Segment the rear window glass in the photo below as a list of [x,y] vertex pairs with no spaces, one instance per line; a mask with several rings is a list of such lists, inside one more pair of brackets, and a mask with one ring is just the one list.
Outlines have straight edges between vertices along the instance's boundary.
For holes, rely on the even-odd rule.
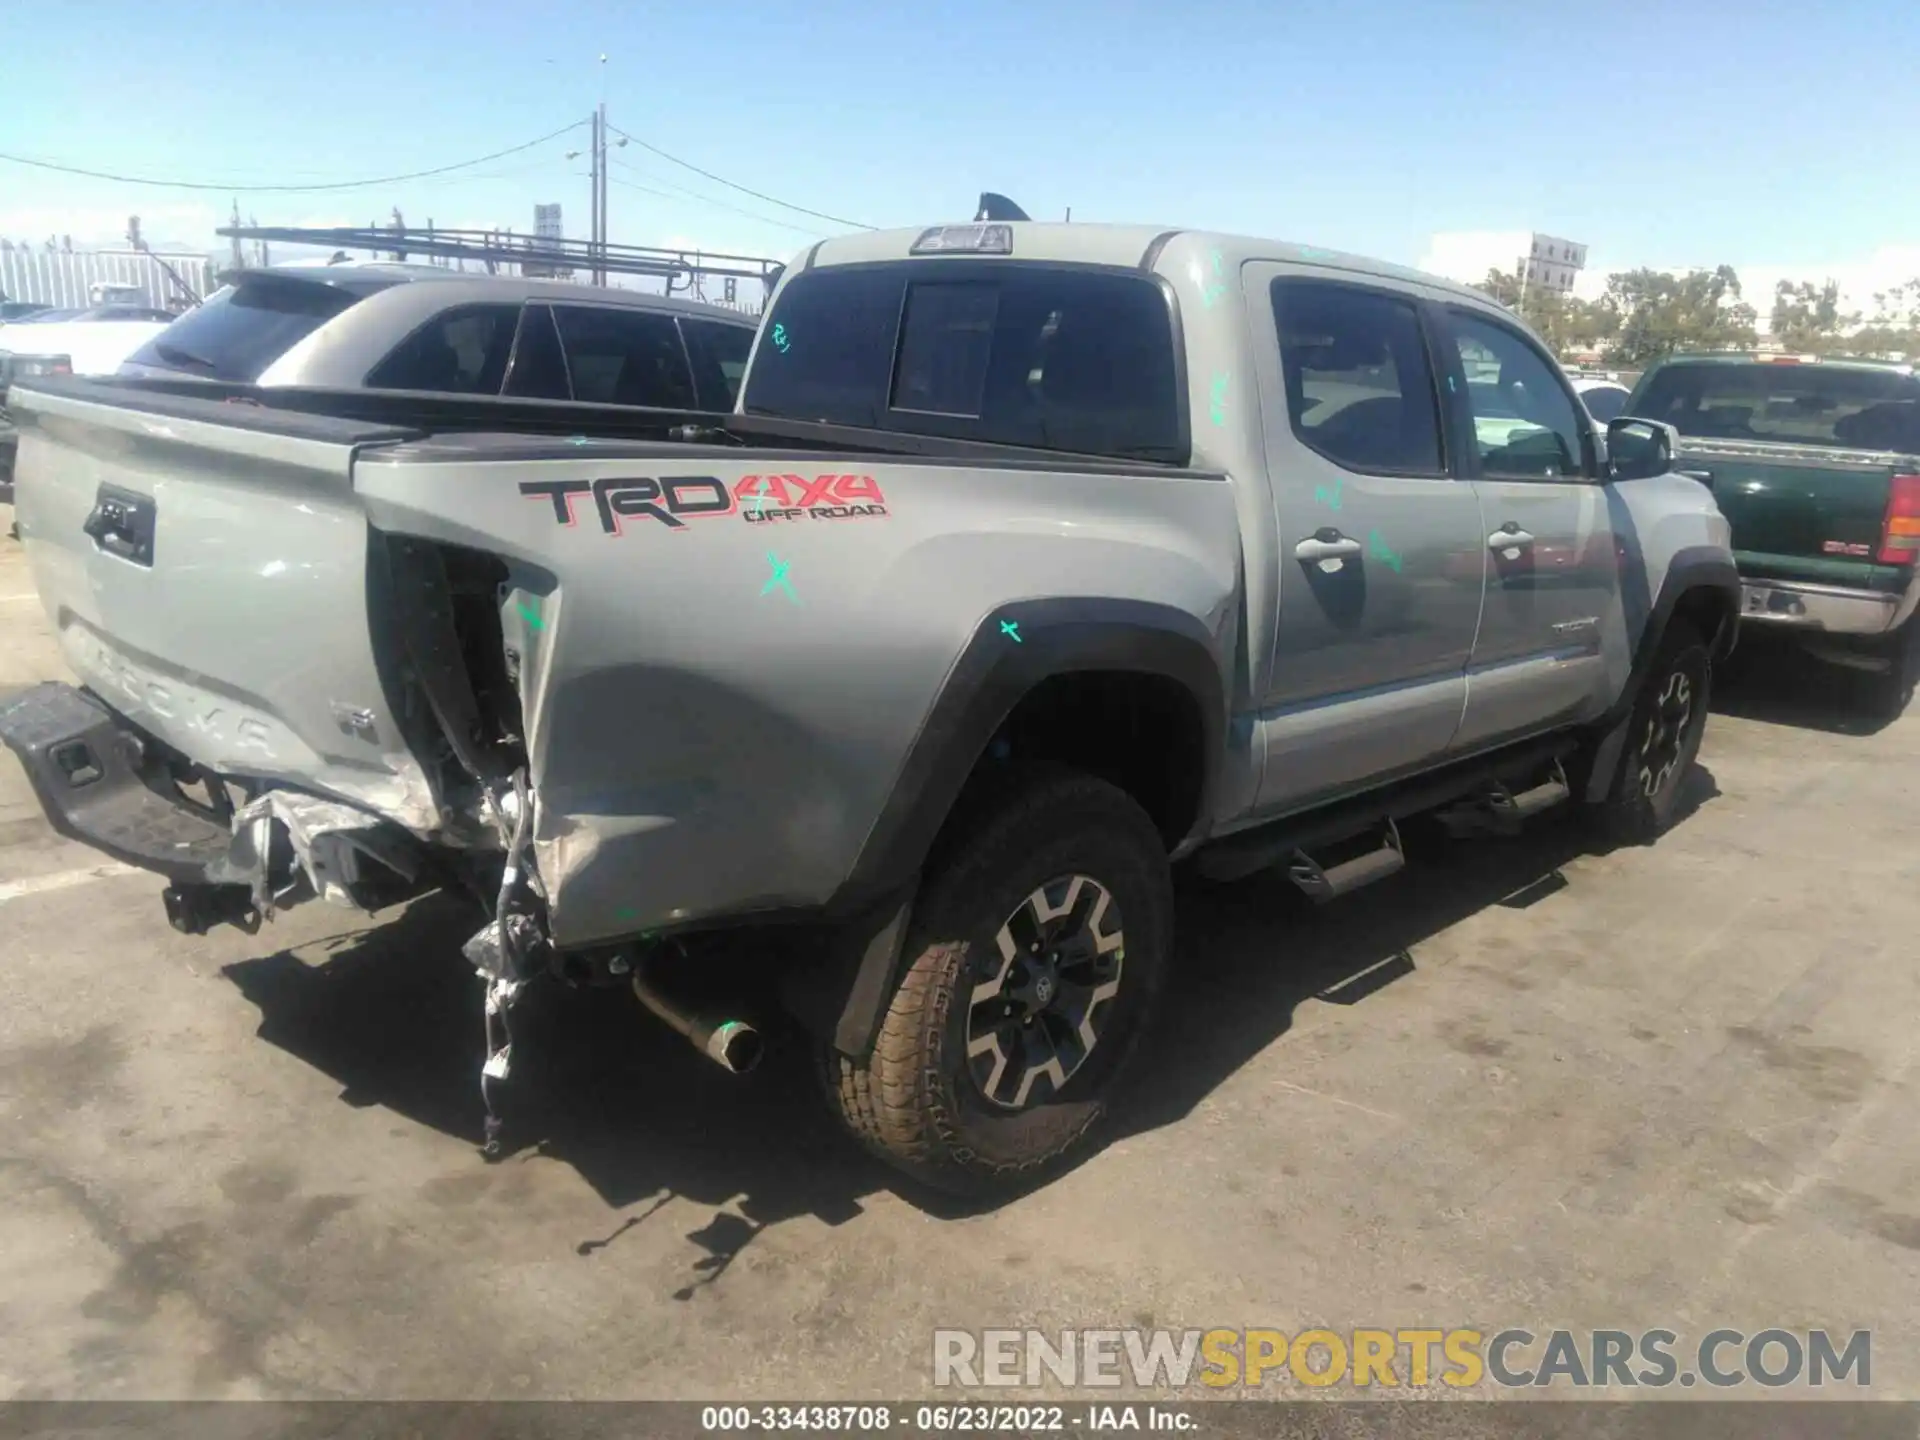
[[452,308],[440,314],[402,341],[366,378],[370,388],[490,395],[499,394],[520,315],[519,307],[510,305],[472,305]]
[[692,375],[674,318],[646,311],[561,305],[554,307],[575,399],[582,402],[689,410],[696,406]]
[[1623,413],[1629,393],[1625,388],[1607,386],[1591,388],[1581,392],[1581,399],[1593,419],[1604,424],[1618,417]]
[[760,346],[748,376],[744,410],[757,414],[1110,457],[1187,462],[1171,315],[1162,290],[1146,277],[1081,269],[989,262],[934,261],[923,265],[830,268],[794,278],[763,325]]
[[131,357],[132,363],[250,384],[287,351],[368,293],[300,280],[256,276],[221,290],[200,306],[183,315]]
[[755,333],[751,326],[683,319],[681,326],[693,366],[703,408],[731,410],[737,401],[740,383],[746,368]]
[[1647,377],[1626,413],[1669,423],[1684,435],[1920,453],[1920,378],[1894,371],[1844,369],[1814,364],[1680,364],[1665,366]]

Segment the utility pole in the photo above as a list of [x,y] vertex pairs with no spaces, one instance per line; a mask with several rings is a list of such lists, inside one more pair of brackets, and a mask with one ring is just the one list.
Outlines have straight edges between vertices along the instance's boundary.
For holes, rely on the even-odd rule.
[[[237,234],[231,238],[233,268],[237,270],[244,268],[244,260],[241,240]],[[237,196],[232,201],[231,225],[236,231],[242,226],[237,204]]]
[[593,284],[600,286],[607,285],[607,273],[604,267],[604,259],[608,237],[608,169],[606,107],[603,100],[596,109],[594,130],[595,146],[594,246],[596,263],[593,274]]

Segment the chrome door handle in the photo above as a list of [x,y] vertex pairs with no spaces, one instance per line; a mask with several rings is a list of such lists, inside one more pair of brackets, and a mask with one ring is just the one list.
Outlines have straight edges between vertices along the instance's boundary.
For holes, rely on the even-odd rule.
[[[1308,562],[1335,561],[1358,556],[1363,552],[1361,542],[1342,535],[1337,531],[1329,532],[1324,531],[1297,544],[1294,553],[1297,559]],[[1329,539],[1320,537],[1329,533],[1336,537]]]
[[1489,549],[1500,552],[1516,551],[1520,548],[1533,545],[1535,537],[1511,523],[1487,537],[1487,545]]

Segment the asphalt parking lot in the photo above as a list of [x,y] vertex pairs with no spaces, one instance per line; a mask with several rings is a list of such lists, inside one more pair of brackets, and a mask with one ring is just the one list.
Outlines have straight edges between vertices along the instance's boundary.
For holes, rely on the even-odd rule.
[[[900,1188],[835,1133],[791,1044],[744,1080],[722,1075],[619,997],[546,996],[520,1028],[523,1108],[540,1139],[497,1167],[478,1159],[480,992],[456,950],[473,920],[432,898],[372,928],[323,905],[296,910],[255,936],[180,937],[166,927],[154,877],[125,873],[50,834],[10,755],[0,773],[0,1390],[5,1397],[898,1398],[930,1394],[932,1330],[999,1326],[1665,1328],[1872,1328],[1876,1395],[1920,1398],[1920,1134],[1915,1133],[1920,897],[1915,878],[1920,712],[1876,732],[1848,721],[1840,677],[1747,659],[1711,722],[1690,816],[1655,849],[1593,855],[1569,824],[1541,823],[1523,839],[1426,848],[1405,874],[1317,913],[1277,881],[1182,893],[1180,986],[1108,1149],[1051,1187],[992,1211],[961,1214]],[[0,538],[0,692],[64,674],[15,542]]]

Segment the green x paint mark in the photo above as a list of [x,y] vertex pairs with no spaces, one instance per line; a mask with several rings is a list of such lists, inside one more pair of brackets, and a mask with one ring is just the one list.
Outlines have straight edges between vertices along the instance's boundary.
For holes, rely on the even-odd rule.
[[534,630],[544,629],[544,622],[536,612],[523,603],[515,605],[519,614]]
[[1226,422],[1225,409],[1227,388],[1231,378],[1230,372],[1224,372],[1215,376],[1212,382],[1210,397],[1210,417],[1214,426],[1224,426]]
[[766,552],[766,558],[772,569],[772,576],[759,593],[763,598],[777,588],[783,588],[794,603],[799,604],[797,597],[787,577],[790,562],[780,562],[772,552]]
[[1003,621],[999,622],[1003,633],[1009,636],[1017,643],[1023,643],[1018,631],[1017,622]]
[[1330,492],[1325,486],[1315,486],[1315,502],[1326,503],[1331,509],[1338,511],[1341,507],[1341,496],[1344,483],[1343,477],[1337,477]]

